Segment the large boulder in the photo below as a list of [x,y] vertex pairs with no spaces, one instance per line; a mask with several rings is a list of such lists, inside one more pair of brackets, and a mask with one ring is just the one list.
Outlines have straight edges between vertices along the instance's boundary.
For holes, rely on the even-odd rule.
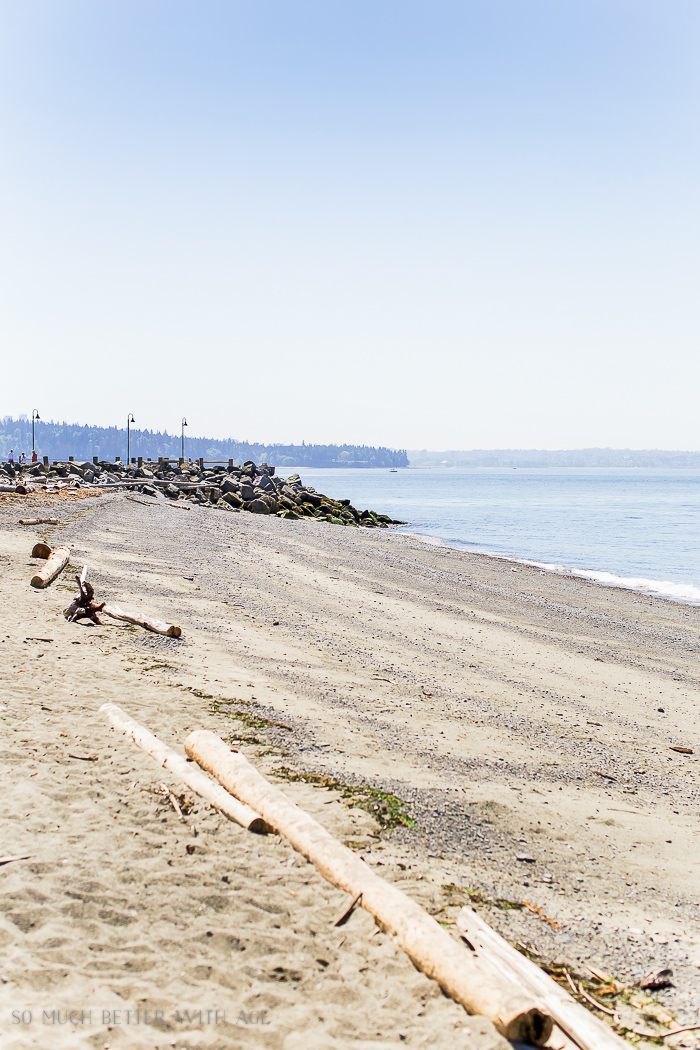
[[263,474],[257,483],[256,488],[257,488],[265,492],[272,492],[276,491],[274,485],[269,476]]
[[270,508],[266,500],[261,498],[257,498],[250,501],[246,509],[253,513],[264,514],[270,514]]
[[224,494],[228,493],[237,492],[239,488],[239,483],[228,476],[222,483],[221,487]]
[[222,499],[229,505],[234,508],[239,508],[243,505],[243,501],[235,491],[230,491],[225,493]]
[[253,500],[255,497],[254,489],[250,484],[246,483],[242,483],[240,489],[240,495],[243,501],[247,502]]
[[172,499],[178,499],[180,495],[180,491],[178,487],[171,483],[166,486],[164,491],[167,496]]

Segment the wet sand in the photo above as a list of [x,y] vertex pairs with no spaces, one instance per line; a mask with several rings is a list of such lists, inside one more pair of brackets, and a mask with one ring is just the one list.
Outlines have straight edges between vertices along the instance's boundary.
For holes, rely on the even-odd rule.
[[[467,1016],[423,978],[361,912],[338,931],[327,926],[344,899],[280,840],[252,837],[199,804],[183,823],[158,793],[160,783],[183,790],[102,721],[96,710],[111,699],[178,748],[189,730],[204,726],[235,740],[262,771],[325,775],[338,785],[333,791],[287,780],[284,789],[449,925],[461,904],[475,899],[492,926],[549,962],[599,967],[627,984],[653,968],[672,966],[674,986],[655,995],[682,1022],[697,1020],[700,970],[699,609],[423,543],[408,535],[176,506],[110,495],[61,505],[62,526],[18,527],[19,507],[0,503],[2,602],[0,683],[5,745],[0,757],[3,791],[3,855],[28,852],[32,859],[2,866],[0,1018],[9,1046],[262,1046],[276,1048],[343,1046],[504,1046],[487,1023]],[[38,538],[70,544],[75,566],[87,563],[98,595],[182,625],[180,642],[119,626],[67,625],[61,614],[74,588],[67,573],[43,593],[29,588],[31,546]],[[343,784],[371,786],[400,798],[410,821],[381,832],[366,810],[341,799]],[[101,1010],[138,1009],[162,1010],[157,1039],[145,1024],[101,1025]],[[93,1009],[90,1025],[39,1024],[36,1010]],[[226,1011],[225,1022],[181,1020],[186,1009]],[[11,1012],[33,1010],[32,1024],[12,1025]],[[245,1019],[266,1009],[264,1028]]]

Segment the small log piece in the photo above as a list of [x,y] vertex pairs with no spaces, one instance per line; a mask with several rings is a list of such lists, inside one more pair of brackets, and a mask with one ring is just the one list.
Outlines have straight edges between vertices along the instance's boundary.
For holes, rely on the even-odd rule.
[[30,859],[32,855],[24,854],[26,855],[12,855],[4,856],[0,857],[0,866],[6,864],[26,859]]
[[116,605],[109,605],[105,604],[100,607],[103,613],[111,618],[116,619],[142,627],[147,630],[152,632],[170,637],[177,638],[181,637],[182,631],[179,626],[169,624],[161,620],[146,618],[139,614],[128,614],[122,611],[120,607]]
[[130,717],[116,705],[108,703],[101,706],[100,711],[112,724],[116,728],[128,736],[143,750],[161,766],[180,778],[184,783],[227,817],[250,831],[262,834],[272,830],[262,818],[253,809],[234,798],[219,784],[211,780],[195,765],[190,764],[186,759],[167,746],[148,730]]
[[311,816],[295,804],[278,788],[272,785],[239,753],[232,753],[229,747],[212,732],[201,730],[191,733],[185,743],[186,753],[214,776],[229,792],[256,809],[269,824],[286,837],[295,850],[312,862],[323,877],[346,892],[373,916],[379,927],[390,935],[407,954],[417,968],[437,982],[446,994],[458,1002],[470,1013],[486,1016],[504,1036],[512,1041],[540,1045],[546,1042],[552,1030],[552,1020],[537,997],[526,991],[517,980],[505,977],[484,958],[477,958],[446,931],[423,908],[395,886],[376,875],[366,863],[338,841]]
[[38,518],[34,518],[26,519],[22,518],[18,520],[18,524],[23,525],[50,524],[58,525],[61,522],[57,519],[53,518],[40,517]]
[[47,560],[51,554],[51,547],[47,544],[43,542],[37,542],[33,548],[31,553],[31,557]]
[[68,548],[60,547],[51,551],[44,567],[31,578],[31,586],[38,588],[45,588],[56,578],[69,562],[70,554]]

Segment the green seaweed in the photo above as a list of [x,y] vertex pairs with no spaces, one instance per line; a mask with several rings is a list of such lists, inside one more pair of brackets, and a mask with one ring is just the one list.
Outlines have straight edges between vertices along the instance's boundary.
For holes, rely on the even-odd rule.
[[267,747],[269,742],[254,736],[251,737],[247,736],[241,736],[236,734],[232,734],[225,738],[225,742],[229,744],[237,744],[244,743],[250,745],[262,747]]
[[374,818],[384,831],[400,826],[415,828],[415,822],[406,811],[406,803],[393,794],[369,786],[348,784],[322,774],[303,772],[286,767],[280,767],[272,772],[278,778],[293,782],[305,783],[339,792],[346,805],[363,809]]
[[[482,891],[468,886],[462,887],[455,884],[443,884],[441,887],[446,894],[453,898],[467,898],[471,903],[478,904],[487,907],[494,907],[504,910],[522,910],[524,906],[522,902],[498,897],[490,897]],[[454,899],[451,903],[458,903]]]

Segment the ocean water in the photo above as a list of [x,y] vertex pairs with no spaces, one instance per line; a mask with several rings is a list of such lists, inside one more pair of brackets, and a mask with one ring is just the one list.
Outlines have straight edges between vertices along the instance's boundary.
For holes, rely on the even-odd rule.
[[394,473],[386,469],[298,469],[304,482],[333,497],[348,498],[360,510],[366,507],[411,523],[400,530],[457,548],[528,562],[556,572],[572,573],[611,586],[624,587],[689,603],[700,603],[700,470],[608,468],[437,468],[403,468]]

